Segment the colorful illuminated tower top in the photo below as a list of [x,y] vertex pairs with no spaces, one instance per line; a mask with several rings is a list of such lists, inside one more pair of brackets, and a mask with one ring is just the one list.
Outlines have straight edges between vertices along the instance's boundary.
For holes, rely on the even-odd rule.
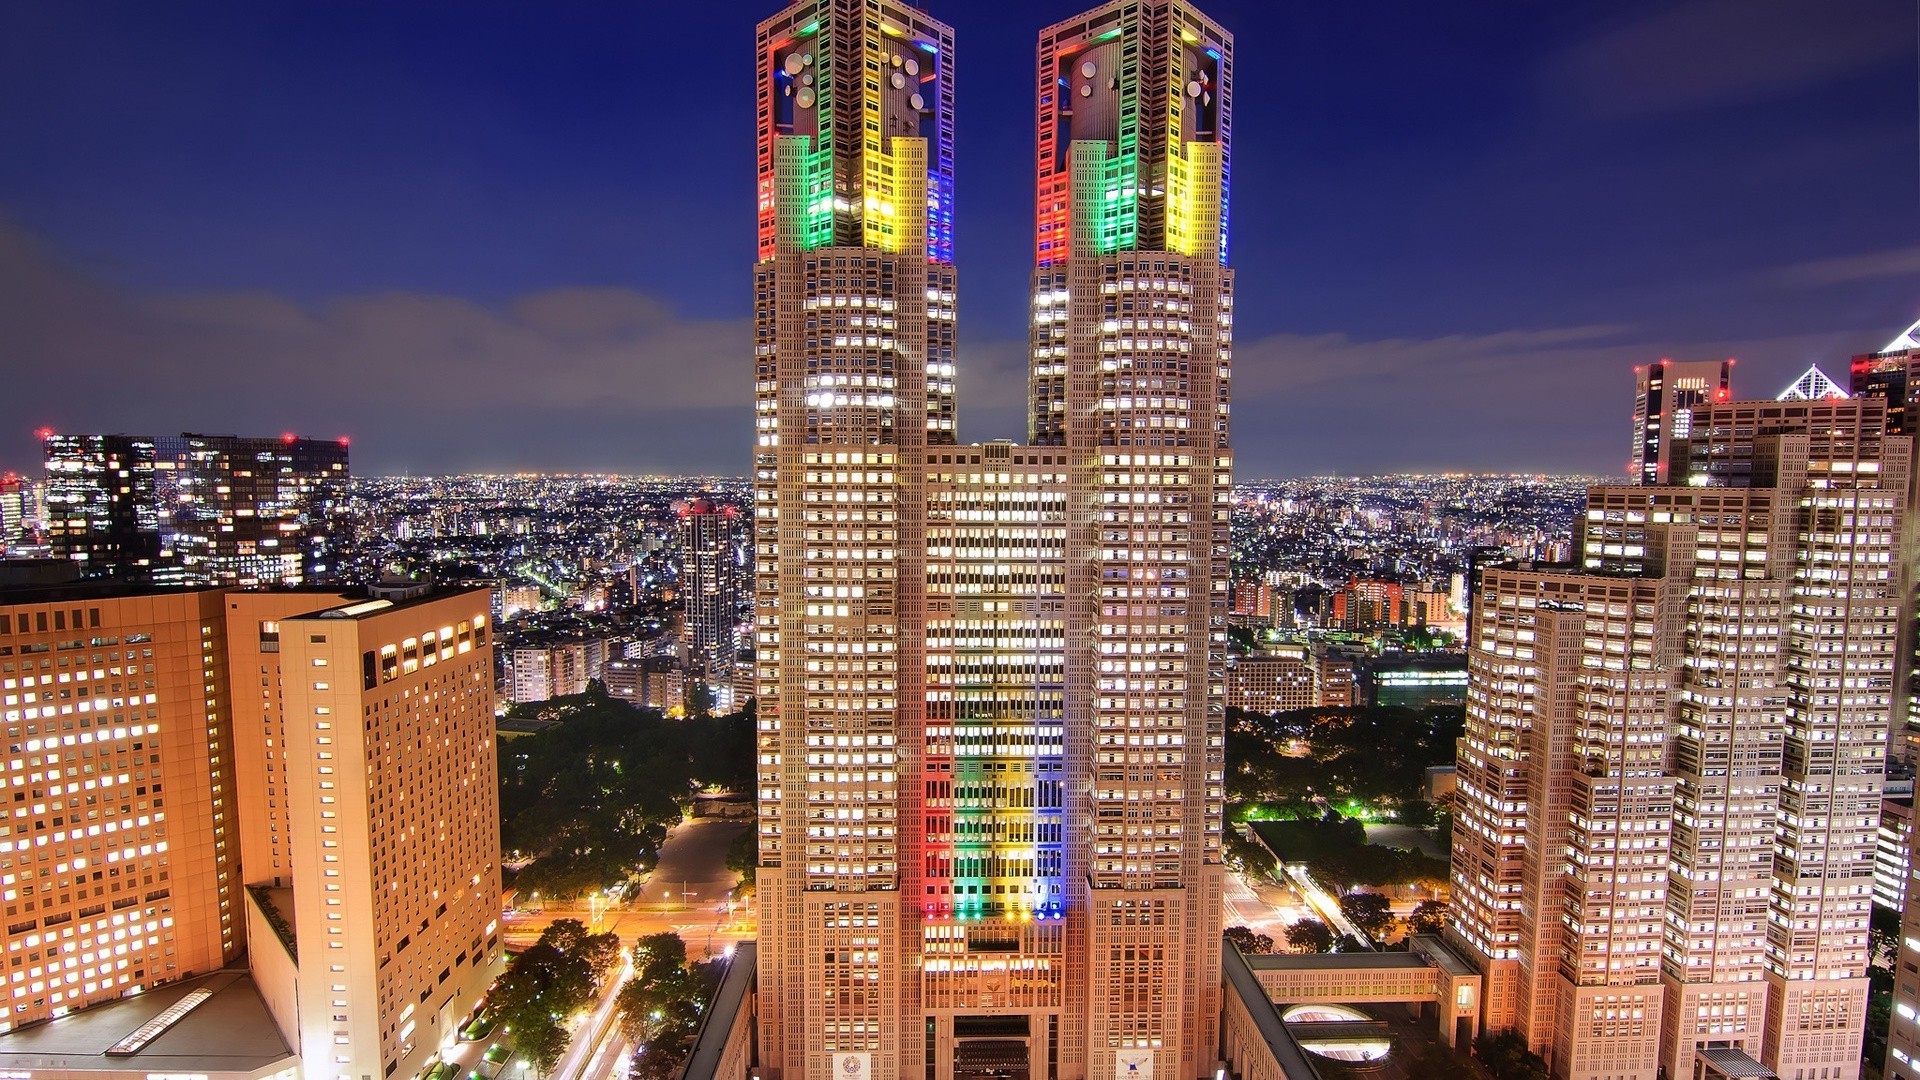
[[1220,262],[1227,261],[1229,142],[1231,122],[1232,36],[1193,6],[1180,0],[1114,0],[1041,32],[1038,79],[1037,265],[1046,266],[1067,259],[1071,201],[1069,145],[1082,142],[1107,143],[1109,152],[1099,164],[1102,195],[1098,250],[1102,253],[1138,250],[1198,255],[1207,247],[1196,233],[1216,225],[1215,211],[1196,202],[1213,197],[1210,184],[1192,184],[1188,146],[1195,143],[1216,144],[1220,160],[1216,241]]
[[954,78],[952,29],[909,6],[880,0],[800,0],[758,26],[758,255],[768,260],[778,247],[780,192],[776,190],[776,145],[783,136],[806,136],[803,211],[794,240],[803,251],[826,247],[866,247],[889,251],[911,250],[894,231],[894,190],[914,178],[894,176],[891,140],[898,135],[926,140],[927,255],[931,261],[951,264],[953,257]]

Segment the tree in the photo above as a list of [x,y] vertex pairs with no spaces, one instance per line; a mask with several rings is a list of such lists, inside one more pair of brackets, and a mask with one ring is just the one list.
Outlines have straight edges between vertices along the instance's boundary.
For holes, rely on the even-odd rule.
[[1412,800],[1402,804],[1399,813],[1400,823],[1417,828],[1431,827],[1435,821],[1434,805],[1423,800]]
[[549,1073],[557,1064],[565,1050],[570,1038],[566,1030],[557,1024],[550,1022],[528,1028],[514,1027],[514,1046],[533,1064],[536,1074],[543,1075]]
[[585,937],[580,943],[578,954],[591,972],[595,985],[604,985],[605,981],[619,965],[621,960],[620,936],[614,931]]
[[1342,933],[1334,938],[1331,951],[1338,953],[1354,953],[1371,951],[1368,945],[1353,935]]
[[1297,952],[1324,953],[1332,951],[1334,944],[1333,932],[1324,921],[1312,918],[1304,918],[1287,927],[1285,934],[1288,946]]
[[1409,931],[1415,934],[1438,934],[1443,931],[1449,908],[1448,902],[1436,900],[1425,900],[1418,903],[1408,917]]
[[1439,1043],[1431,1043],[1409,1064],[1409,1075],[1419,1077],[1423,1080],[1477,1080],[1478,1074],[1457,1052]]
[[685,695],[685,712],[689,718],[705,718],[711,715],[715,697],[711,689],[702,680],[691,680],[686,684]]
[[756,830],[750,827],[744,830],[730,845],[726,862],[727,868],[740,874],[741,878],[734,891],[739,896],[752,895],[755,891],[758,851]]
[[1275,946],[1275,940],[1269,935],[1258,933],[1245,926],[1229,927],[1224,933],[1227,940],[1231,942],[1244,954],[1256,954],[1273,953]]
[[1900,937],[1900,927],[1897,913],[1876,906],[1871,919],[1868,937],[1870,965],[1893,971],[1897,963]]
[[1475,1052],[1497,1080],[1549,1080],[1549,1072],[1543,1059],[1529,1050],[1525,1039],[1512,1030],[1495,1035],[1483,1032],[1475,1043]]
[[1369,936],[1377,939],[1383,936],[1390,927],[1393,919],[1388,898],[1380,893],[1370,892],[1350,892],[1341,896],[1338,902],[1341,912],[1354,924]]
[[645,977],[666,969],[684,967],[686,959],[685,944],[678,935],[670,932],[664,932],[644,936],[636,940],[633,953],[637,974]]

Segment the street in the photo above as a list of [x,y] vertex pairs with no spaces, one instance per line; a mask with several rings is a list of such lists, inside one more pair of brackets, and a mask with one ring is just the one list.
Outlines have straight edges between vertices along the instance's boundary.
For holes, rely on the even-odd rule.
[[1289,889],[1267,880],[1250,881],[1243,875],[1229,872],[1224,892],[1226,909],[1224,922],[1226,926],[1243,925],[1256,932],[1273,937],[1277,947],[1285,948],[1285,927],[1313,914]]
[[661,849],[657,866],[630,900],[612,903],[593,898],[572,905],[547,903],[535,896],[518,897],[520,910],[506,916],[505,941],[514,948],[530,947],[554,919],[575,918],[588,925],[590,932],[617,932],[625,945],[639,937],[668,931],[680,935],[686,944],[690,961],[720,955],[729,945],[754,936],[755,928],[750,905],[732,901],[730,892],[738,876],[726,867],[727,852],[736,837],[752,825],[748,822],[703,818],[685,820],[673,828]]
[[620,989],[634,972],[630,959],[623,963],[615,977],[608,979],[592,1012],[574,1029],[573,1037],[547,1080],[604,1080],[623,1060],[616,1047],[623,1042],[618,1029],[616,1004]]

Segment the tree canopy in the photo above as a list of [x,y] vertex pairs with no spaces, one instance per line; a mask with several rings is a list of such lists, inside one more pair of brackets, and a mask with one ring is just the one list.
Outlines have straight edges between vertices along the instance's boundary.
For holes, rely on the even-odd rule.
[[668,720],[658,712],[590,693],[542,704],[562,724],[537,734],[500,741],[499,751],[503,850],[532,859],[514,881],[520,891],[570,897],[630,880],[653,865],[667,832],[698,789],[753,790],[754,726],[750,713]]

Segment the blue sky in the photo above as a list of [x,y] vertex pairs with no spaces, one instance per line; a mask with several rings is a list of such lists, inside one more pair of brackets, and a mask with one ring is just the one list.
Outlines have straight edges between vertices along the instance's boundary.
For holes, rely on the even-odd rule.
[[[0,467],[36,464],[32,429],[281,432],[353,436],[356,472],[498,469],[745,471],[750,433],[747,328],[752,237],[752,31],[763,5],[717,2],[202,3],[0,0],[0,456]],[[1468,4],[1219,0],[1205,7],[1236,33],[1234,257],[1240,289],[1234,435],[1243,476],[1457,468],[1615,471],[1625,460],[1633,362],[1736,355],[1738,391],[1768,397],[1814,360],[1841,376],[1846,356],[1878,347],[1920,313],[1920,233],[1914,8],[1884,0],[1481,0]],[[957,26],[962,438],[1020,437],[1031,221],[1032,51],[1036,30],[1079,4],[931,1],[928,10]]]

